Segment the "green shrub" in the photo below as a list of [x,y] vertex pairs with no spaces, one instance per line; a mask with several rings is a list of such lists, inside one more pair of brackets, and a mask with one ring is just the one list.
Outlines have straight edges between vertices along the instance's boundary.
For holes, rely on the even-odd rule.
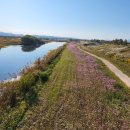
[[107,92],[106,97],[108,101],[114,103],[115,104],[119,104],[125,101],[127,101],[127,97],[125,96],[124,95],[122,92]]
[[36,80],[37,80],[36,77],[37,77],[35,74],[35,76],[32,74],[27,74],[29,75],[24,75],[26,76],[22,77],[21,82],[21,93],[23,97],[23,100],[24,98],[26,102],[30,105],[37,100],[37,92],[35,88]]
[[21,79],[21,92],[24,97],[26,94],[27,93],[30,91],[32,86],[35,85],[36,81],[36,80],[32,74],[30,74],[23,76]]
[[40,76],[40,70],[34,70],[36,71],[32,72],[32,74],[36,82],[40,79],[39,74]]
[[123,86],[121,84],[117,83],[114,85],[114,88],[119,89],[123,89]]
[[27,94],[26,92],[25,101],[30,105],[32,105],[35,101],[36,103],[38,96],[37,91],[35,87],[36,86],[32,86],[28,92]]
[[21,40],[22,44],[24,45],[28,45],[35,44],[33,45],[37,44],[41,44],[44,43],[44,42],[37,38],[33,36],[29,35],[26,35],[22,37]]
[[43,83],[45,83],[47,80],[48,82],[49,76],[48,72],[44,71],[46,72],[41,72],[40,74],[40,78]]
[[15,106],[17,102],[16,99],[16,92],[13,92],[10,98],[10,106],[13,107]]
[[48,68],[46,71],[46,73],[49,75],[47,76],[51,75],[52,71],[52,68]]

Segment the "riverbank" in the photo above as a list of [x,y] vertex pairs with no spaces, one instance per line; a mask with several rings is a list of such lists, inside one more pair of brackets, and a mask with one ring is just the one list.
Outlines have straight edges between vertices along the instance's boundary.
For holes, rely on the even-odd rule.
[[1,48],[11,45],[17,45],[21,44],[21,38],[11,37],[0,37],[0,48]]
[[[0,49],[8,46],[15,45],[22,45],[21,37],[2,37],[1,35],[0,40]],[[52,40],[50,40],[42,39],[42,42],[47,43],[52,42]]]
[[50,74],[51,74],[54,67],[60,58],[60,56],[64,48],[64,46],[62,46],[57,49],[50,52],[43,58],[36,61],[34,66],[23,69],[20,80],[18,81],[3,83],[0,84],[0,93],[1,91],[0,100],[0,115],[1,113],[0,122],[0,129],[15,129],[17,125],[24,115],[28,108],[32,106],[38,99],[38,93],[40,90],[43,84],[44,84],[48,81]]
[[41,58],[48,53],[48,52],[61,46],[66,43],[60,42],[51,42],[53,43],[49,43],[39,46],[23,46],[19,45],[9,46],[5,48],[1,49],[0,54],[0,61],[1,59],[0,68],[1,71],[0,76],[0,81],[8,80],[14,78],[18,75],[20,75],[21,70],[25,67],[28,66],[32,65],[38,58]]
[[[22,45],[22,39],[21,41],[22,37],[12,37],[4,36],[6,37],[0,36],[0,49],[8,46],[15,45]],[[58,42],[62,42],[57,40],[56,39],[52,40],[54,39],[39,38],[37,38],[41,40],[41,42],[45,43]],[[67,41],[68,40],[64,41],[63,42],[69,42]]]
[[121,130],[129,129],[129,122],[130,118],[129,114],[130,112],[129,108],[130,104],[129,98],[130,99],[129,91],[121,81],[112,73],[108,70],[104,64],[93,57],[89,55],[84,53],[78,49],[76,44],[69,44],[62,53],[60,60],[58,62],[54,68],[52,73],[48,81],[43,86],[39,94],[39,101],[26,112],[23,118],[18,125],[17,130],[28,129],[47,129],[51,130],[66,129],[98,129],[102,130],[107,129],[123,129]]

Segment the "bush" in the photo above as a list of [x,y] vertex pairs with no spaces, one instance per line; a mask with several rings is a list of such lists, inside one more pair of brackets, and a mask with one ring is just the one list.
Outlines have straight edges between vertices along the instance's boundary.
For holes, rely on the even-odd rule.
[[36,81],[37,79],[36,80],[37,76],[36,77],[32,74],[27,74],[29,75],[25,75],[25,76],[21,78],[21,94],[23,98],[23,100],[24,98],[26,102],[30,105],[35,101],[36,101],[37,97],[37,92],[35,88]]
[[25,35],[25,36],[21,38],[21,41],[23,45],[30,45],[35,44],[33,45],[38,44],[43,44],[44,42],[37,38],[33,36],[29,35]]
[[17,102],[16,99],[16,93],[14,93],[16,92],[12,93],[10,100],[10,106],[13,107],[15,106]]
[[27,95],[25,94],[28,93],[33,85],[35,85],[36,82],[34,81],[36,81],[33,75],[31,74],[30,74],[23,76],[21,79],[21,92],[23,96]]
[[31,105],[35,102],[37,101],[38,96],[37,91],[35,87],[36,86],[32,86],[28,92],[27,94],[26,92],[25,100],[27,103],[27,104]]
[[48,71],[44,72],[41,72],[40,74],[40,78],[43,83],[46,83],[44,82],[48,81],[49,77],[49,74],[46,72]]
[[121,90],[123,89],[123,86],[121,84],[117,83],[114,85],[114,88]]
[[106,95],[107,100],[110,102],[115,103],[113,104],[118,104],[124,102],[128,100],[126,96],[121,92],[117,92],[119,91],[115,92],[108,92]]
[[32,76],[33,76],[36,82],[40,79],[40,75],[39,77],[40,73],[40,70],[34,70],[36,71],[32,72]]

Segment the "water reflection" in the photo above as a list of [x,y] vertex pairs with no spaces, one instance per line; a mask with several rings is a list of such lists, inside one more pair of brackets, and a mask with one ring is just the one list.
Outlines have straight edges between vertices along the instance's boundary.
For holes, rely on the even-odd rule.
[[21,48],[23,52],[30,52],[36,50],[36,48],[38,48],[43,44],[39,44],[35,45],[28,45],[30,46],[26,45],[22,45]]
[[42,45],[30,46],[24,46],[18,45],[8,46],[4,48],[0,49],[0,81],[2,80],[11,79],[9,78],[16,76],[13,74],[18,74],[21,70],[23,68],[27,65],[29,65],[31,64],[37,59],[44,56],[45,55],[51,50],[55,49],[60,46],[64,44],[63,42],[59,43],[61,42],[53,42],[46,44]]

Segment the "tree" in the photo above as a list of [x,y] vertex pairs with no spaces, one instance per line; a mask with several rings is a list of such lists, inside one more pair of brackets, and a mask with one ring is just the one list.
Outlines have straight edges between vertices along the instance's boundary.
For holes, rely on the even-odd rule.
[[122,45],[127,45],[128,44],[127,40],[117,39],[116,39],[112,41],[113,44]]
[[124,43],[125,46],[126,44],[127,46],[128,42],[125,38]]
[[33,36],[29,35],[24,35],[26,36],[22,37],[21,41],[23,45],[31,45],[34,44],[32,45],[40,44],[44,44],[44,42],[37,38]]

